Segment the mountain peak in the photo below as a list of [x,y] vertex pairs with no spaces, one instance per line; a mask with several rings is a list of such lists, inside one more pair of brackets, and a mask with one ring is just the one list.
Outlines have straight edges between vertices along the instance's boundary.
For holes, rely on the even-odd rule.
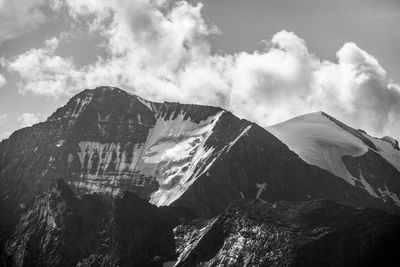
[[[353,205],[382,207],[381,200],[371,200],[367,192],[362,192],[368,200],[364,204],[348,196],[350,191],[359,194],[359,188],[353,189],[354,179],[348,184],[327,171],[314,169],[303,161],[285,145],[263,128],[246,120],[242,120],[220,108],[190,104],[151,102],[114,87],[103,86],[77,94],[64,106],[60,108],[45,122],[20,131],[0,146],[0,162],[5,169],[0,174],[0,178],[8,181],[3,184],[22,185],[16,189],[10,186],[5,189],[6,194],[13,190],[32,196],[59,178],[64,178],[78,195],[95,192],[101,192],[116,196],[125,191],[130,191],[158,206],[179,203],[208,216],[215,215],[234,199],[259,197],[269,201],[284,198],[289,200],[322,197]],[[307,138],[317,136],[320,145],[333,143],[335,148],[347,141],[350,149],[365,153],[368,149],[357,137],[340,127],[321,112],[316,112],[311,120],[291,120],[298,125],[308,127],[296,128],[289,133]],[[297,192],[292,192],[290,186],[283,188],[280,184],[296,184]]]
[[380,139],[386,142],[387,142],[392,145],[392,146],[395,150],[400,151],[399,143],[398,140],[397,140],[392,137],[388,136],[385,136]]
[[302,159],[308,163],[327,170],[346,181],[350,184],[364,189],[372,196],[383,201],[390,201],[400,207],[400,200],[396,193],[399,192],[400,184],[394,177],[400,177],[400,156],[397,142],[393,138],[387,137],[380,139],[372,137],[362,130],[357,130],[343,123],[337,119],[323,112],[318,112],[300,116],[282,123],[266,128],[299,155]]

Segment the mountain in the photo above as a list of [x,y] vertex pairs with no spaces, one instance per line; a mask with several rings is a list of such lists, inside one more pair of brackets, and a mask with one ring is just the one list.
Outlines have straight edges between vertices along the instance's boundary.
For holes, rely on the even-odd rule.
[[96,192],[108,193],[115,196],[124,191],[130,191],[158,206],[169,205],[180,205],[187,206],[200,215],[211,217],[222,211],[232,200],[258,198],[268,201],[288,200],[295,201],[323,198],[347,205],[380,208],[394,211],[398,208],[391,202],[386,202],[376,198],[360,187],[355,186],[318,167],[307,164],[278,139],[257,124],[240,119],[222,108],[165,102],[161,103],[151,102],[113,87],[100,87],[93,90],[85,90],[75,96],[64,106],[60,108],[44,122],[17,131],[0,143],[0,199],[14,198],[15,208],[29,205],[34,197],[43,192],[57,179],[64,179],[78,195]]
[[267,128],[268,130],[286,144],[289,148],[295,152],[306,162],[324,169],[341,178],[348,183],[356,187],[362,188],[373,197],[387,203],[390,202],[400,207],[400,151],[397,140],[390,137],[376,138],[370,136],[361,130],[356,130],[352,128],[323,112],[316,112],[318,113],[307,114]]
[[[46,121],[17,131],[0,143],[0,258],[4,266],[117,266],[160,266],[167,262],[181,266],[214,261],[225,262],[224,255],[235,252],[219,247],[197,247],[197,242],[215,238],[213,234],[202,237],[209,228],[219,237],[219,245],[229,241],[230,236],[239,226],[241,216],[256,228],[272,218],[287,222],[280,228],[270,226],[278,232],[276,243],[270,243],[279,250],[262,247],[258,243],[250,246],[256,258],[271,251],[271,260],[277,252],[286,249],[286,239],[279,239],[280,233],[288,233],[287,227],[302,226],[303,216],[293,216],[306,211],[300,203],[317,203],[322,199],[336,202],[323,207],[324,212],[340,218],[350,217],[348,224],[337,221],[328,227],[338,227],[341,238],[355,229],[354,223],[373,221],[371,225],[377,229],[374,238],[359,241],[359,235],[351,235],[358,243],[348,246],[341,243],[338,253],[357,247],[370,251],[362,242],[385,239],[386,233],[398,234],[391,218],[396,218],[381,211],[366,209],[365,213],[373,215],[357,217],[350,215],[371,207],[396,214],[400,212],[396,198],[399,194],[397,161],[398,145],[392,138],[374,139],[341,123],[325,114],[313,114],[324,122],[315,125],[293,124],[294,129],[277,126],[265,129],[252,122],[238,118],[228,111],[216,107],[166,102],[152,102],[114,87],[99,87],[92,90],[85,90],[75,96],[64,106],[55,111]],[[337,162],[333,165],[346,169],[353,179],[311,161],[290,143],[289,139],[309,150],[319,150],[311,158],[319,159],[319,153],[332,153],[331,162],[339,155],[343,165]],[[284,205],[282,217],[257,217],[259,213],[273,213],[269,203],[281,203],[292,203]],[[326,227],[327,222],[316,213],[314,220],[315,230]],[[308,135],[321,137],[321,142],[303,142],[307,130],[298,126],[308,127]],[[306,222],[299,238],[305,240],[310,234]],[[320,259],[328,250],[317,252],[308,247],[303,251],[310,251]],[[348,146],[358,153],[338,153]],[[222,221],[217,228],[212,227],[214,219],[218,222],[225,217],[229,222]],[[231,202],[238,203],[240,209],[232,213]],[[300,251],[289,251],[292,263]],[[374,216],[383,217],[380,226],[373,220]],[[265,203],[253,211],[252,203]],[[240,246],[240,240],[232,239],[234,246]],[[334,241],[322,241],[324,248]],[[267,229],[262,229],[267,237],[272,233]],[[362,254],[353,256],[350,260],[362,258]],[[256,237],[249,233],[249,242]],[[293,138],[283,139],[283,133]],[[252,211],[250,218],[245,210]],[[343,215],[341,209],[350,211]]]

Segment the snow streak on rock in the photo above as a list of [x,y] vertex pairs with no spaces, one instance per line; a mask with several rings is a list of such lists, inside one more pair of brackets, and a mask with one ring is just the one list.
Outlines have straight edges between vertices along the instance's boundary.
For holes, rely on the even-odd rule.
[[[158,114],[156,122],[149,132],[145,142],[132,145],[117,143],[103,143],[95,141],[82,141],[78,143],[78,151],[69,155],[68,163],[70,168],[74,161],[74,157],[77,155],[80,167],[79,180],[71,182],[75,187],[86,192],[107,192],[115,195],[120,193],[121,183],[136,187],[144,187],[153,184],[158,190],[151,195],[151,203],[158,205],[168,205],[178,198],[199,176],[205,172],[215,156],[213,147],[206,147],[206,141],[213,132],[213,128],[224,111],[199,122],[194,122],[182,112],[170,118]],[[149,109],[153,108],[151,104],[147,102]],[[142,118],[138,118],[139,123]]]
[[184,119],[184,115],[180,114],[174,121],[165,121],[161,119],[158,120],[149,137],[149,153],[145,153],[144,161],[153,161],[161,166],[161,174],[158,179],[160,186],[159,190],[151,195],[151,203],[158,205],[168,205],[181,196],[186,189],[202,174],[206,172],[210,164],[206,163],[215,160],[214,148],[204,146],[207,140],[213,132],[213,128],[223,113],[223,111],[210,118],[197,124]]

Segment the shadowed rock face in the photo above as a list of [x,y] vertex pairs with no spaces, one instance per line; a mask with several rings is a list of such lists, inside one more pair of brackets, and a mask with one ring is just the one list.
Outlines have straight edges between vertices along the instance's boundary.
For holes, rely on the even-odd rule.
[[391,192],[400,192],[400,172],[374,151],[370,150],[366,153],[357,157],[347,156],[343,156],[342,160],[352,176],[359,180],[356,181],[361,186],[361,181],[365,181],[374,189],[373,194],[381,198],[393,198],[400,202],[399,196]]
[[280,202],[269,204],[257,200],[236,202],[217,218],[211,221],[204,227],[200,229],[196,226],[178,226],[175,230],[179,243],[182,239],[186,245],[175,266],[392,266],[399,259],[396,253],[400,226],[399,217],[386,214],[377,210],[367,209],[356,209],[321,200],[316,200],[304,202]]
[[98,195],[87,195],[78,200],[67,184],[62,179],[55,183],[46,194],[36,200],[31,209],[26,212],[17,226],[14,233],[9,240],[6,249],[7,260],[9,265],[20,266],[73,266],[83,257],[95,252],[100,245],[101,238],[100,233],[105,226],[107,213],[104,204]]
[[103,195],[93,194],[77,197],[63,180],[58,180],[47,192],[37,199],[24,215],[16,227],[6,245],[3,257],[3,266],[161,266],[167,262],[172,262],[178,266],[389,266],[397,257],[397,239],[400,233],[400,218],[377,210],[369,209],[357,209],[322,200],[315,200],[303,202],[287,202],[267,203],[261,200],[244,200],[234,202],[220,215],[213,219],[196,218],[186,207],[158,207],[149,203],[130,192],[126,192],[115,198]]
[[52,186],[48,192],[36,200],[33,205],[22,218],[8,242],[5,251],[5,265],[10,266],[75,266],[79,263],[82,266],[161,266],[164,261],[176,257],[174,237],[172,229],[180,222],[192,217],[191,213],[183,208],[173,207],[159,208],[129,192],[123,194],[115,200],[95,194],[87,195],[77,198],[70,188],[62,179]]

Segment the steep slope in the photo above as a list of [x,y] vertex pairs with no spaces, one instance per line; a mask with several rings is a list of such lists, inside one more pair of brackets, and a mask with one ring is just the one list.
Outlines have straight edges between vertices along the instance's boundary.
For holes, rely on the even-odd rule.
[[280,202],[268,204],[256,200],[233,203],[227,210],[204,226],[199,228],[195,223],[187,225],[179,226],[174,230],[178,243],[186,244],[175,266],[179,267],[188,266],[394,266],[398,263],[397,246],[397,237],[400,233],[400,217],[392,216],[376,210],[364,209],[357,209],[338,205],[328,201],[316,200],[304,202]]
[[[2,187],[2,195],[29,197],[41,192],[56,178],[65,178],[80,193],[100,191],[116,195],[124,190],[131,190],[160,204],[169,204],[190,184],[190,180],[201,174],[218,153],[212,154],[213,148],[209,143],[209,138],[216,123],[225,111],[218,108],[172,103],[151,103],[116,88],[101,87],[95,90],[86,90],[70,100],[68,104],[55,112],[46,122],[15,132],[11,138],[0,143],[1,183],[7,185]],[[232,128],[239,135],[244,125],[238,121]],[[230,140],[229,135],[223,140],[221,145],[228,145],[236,136],[234,131]]]
[[159,208],[129,192],[124,193],[115,199],[96,194],[86,195],[77,198],[69,186],[62,180],[58,180],[47,192],[37,199],[21,219],[6,246],[4,266],[78,266],[121,266],[162,266],[163,262],[176,258],[173,229],[178,223],[192,218],[191,213],[185,209],[171,207]]
[[303,159],[307,162],[327,170],[354,186],[364,189],[372,196],[385,202],[391,202],[400,207],[400,153],[397,141],[389,137],[385,137],[381,139],[371,137],[362,130],[356,130],[344,124],[332,117],[322,112],[307,114],[267,128],[272,133],[286,144]]
[[77,199],[75,195],[62,179],[50,187],[48,192],[36,200],[31,209],[26,212],[17,226],[15,231],[8,242],[5,253],[6,257],[7,266],[73,266],[82,258],[96,252],[97,247],[101,246],[101,239],[100,232],[105,228],[107,212],[106,208],[101,200],[97,195],[87,196],[81,199]]
[[86,90],[75,96],[63,107],[59,109],[44,122],[18,131],[0,143],[0,196],[2,201],[8,197],[15,199],[14,207],[30,204],[32,198],[42,192],[57,179],[63,178],[78,195],[100,192],[116,196],[124,191],[131,191],[158,206],[167,205],[181,205],[189,207],[200,215],[213,216],[222,211],[232,200],[244,198],[258,198],[270,201],[284,200],[297,201],[319,198],[329,199],[346,205],[381,208],[396,212],[394,204],[376,198],[360,187],[355,187],[326,171],[306,163],[269,132],[255,124],[238,118],[223,109],[206,106],[151,102],[116,88],[100,87],[93,90]]

